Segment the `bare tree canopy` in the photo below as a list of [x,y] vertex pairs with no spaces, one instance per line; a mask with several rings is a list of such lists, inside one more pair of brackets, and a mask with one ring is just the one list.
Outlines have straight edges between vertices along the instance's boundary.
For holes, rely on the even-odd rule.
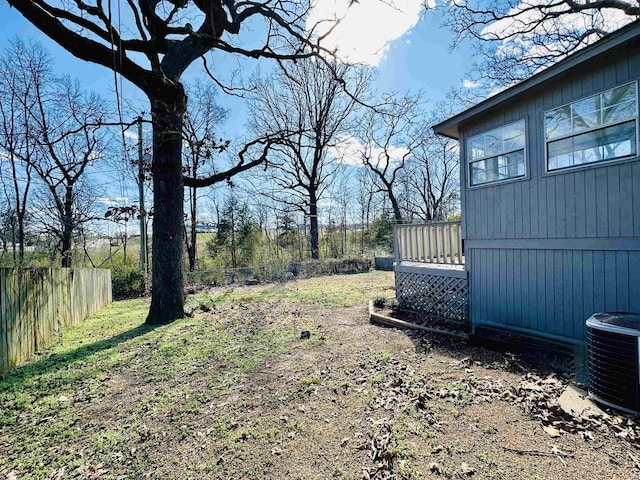
[[[216,161],[218,156],[228,148],[230,141],[219,138],[216,134],[221,124],[228,115],[228,111],[219,106],[216,102],[217,90],[213,84],[209,83],[196,82],[194,86],[188,90],[194,100],[189,103],[183,126],[183,139],[185,147],[183,151],[183,170],[191,177],[195,179],[203,176],[208,177],[221,170],[218,166]],[[196,267],[197,249],[198,198],[200,194],[197,187],[193,186],[187,188],[188,216],[188,234],[186,240],[189,267],[189,271],[194,271]]]
[[20,247],[19,263],[23,262],[24,222],[27,211],[27,200],[33,172],[38,175],[40,189],[33,217],[38,219],[40,226],[57,240],[63,267],[71,267],[72,237],[91,217],[88,211],[91,196],[83,193],[81,185],[86,185],[86,169],[102,156],[105,144],[100,126],[107,112],[107,106],[100,97],[83,91],[78,83],[67,77],[57,77],[52,74],[52,60],[40,44],[15,41],[0,60],[0,84],[2,88],[0,115],[0,147],[10,166],[13,179],[14,191],[11,199],[15,206]]
[[[212,49],[253,58],[294,59],[317,55],[321,49],[314,37],[314,28],[304,22],[310,6],[306,1],[286,0],[241,1],[225,0],[131,0],[124,2],[45,0],[6,0],[39,29],[78,58],[99,64],[117,72],[145,92],[150,101],[153,126],[153,156],[152,167],[154,196],[152,301],[147,323],[168,323],[184,316],[183,277],[182,267],[184,230],[183,221],[182,127],[188,99],[180,79],[186,69],[198,59],[202,59],[204,68],[212,77],[217,73],[208,67],[204,55]],[[249,28],[253,37],[249,44],[239,35]],[[211,184],[217,179],[213,178],[208,181],[200,179],[198,184]],[[242,158],[236,171],[246,167]],[[226,179],[229,175],[218,174],[217,178]]]
[[102,157],[106,146],[105,135],[100,126],[108,110],[104,101],[96,95],[83,91],[78,82],[66,77],[61,78],[42,78],[34,87],[36,104],[30,114],[33,118],[37,127],[36,139],[42,152],[37,159],[31,158],[27,160],[46,187],[46,194],[41,195],[41,222],[48,232],[58,239],[63,267],[71,267],[72,238],[83,224],[93,219],[91,211],[92,197],[85,176],[87,169]]
[[368,110],[361,120],[358,134],[361,146],[357,153],[364,166],[372,172],[377,191],[387,196],[391,204],[396,223],[400,224],[404,221],[397,194],[397,180],[407,161],[421,142],[421,130],[420,123],[423,114],[420,109],[421,96],[403,96],[405,97],[387,96],[384,100],[384,108],[373,110]]
[[455,45],[468,38],[475,40],[475,46],[483,59],[474,66],[475,79],[488,79],[492,86],[502,86],[526,77],[636,19],[640,16],[640,4],[635,0],[501,0],[486,3],[475,0],[454,0],[445,7],[444,24],[450,27],[456,35]]
[[7,208],[3,210],[5,223],[10,227],[14,264],[22,264],[24,260],[25,232],[26,228],[25,221],[28,215],[29,195],[32,184],[32,162],[37,162],[41,151],[38,147],[36,137],[37,125],[31,114],[37,104],[35,89],[42,79],[50,76],[51,60],[43,49],[34,44],[26,44],[20,41],[14,41],[0,58],[0,148],[3,154],[0,158],[0,180],[7,203]]
[[459,189],[459,154],[457,141],[452,140],[435,134],[429,126],[422,131],[422,141],[408,161],[401,181],[407,182],[410,192],[407,202],[411,210],[417,217],[426,222],[433,221],[443,221],[458,211]]
[[[342,64],[329,65],[316,59],[304,59],[296,62],[289,71],[281,70],[267,80],[257,82],[250,106],[252,115],[251,128],[256,135],[273,138],[276,145],[268,159],[273,182],[279,187],[278,200],[309,218],[311,258],[319,259],[318,226],[318,203],[336,172],[337,166],[329,151],[346,135],[349,119],[358,105],[357,98],[363,96],[369,85],[369,77],[366,70]],[[346,84],[350,94],[345,91]]]

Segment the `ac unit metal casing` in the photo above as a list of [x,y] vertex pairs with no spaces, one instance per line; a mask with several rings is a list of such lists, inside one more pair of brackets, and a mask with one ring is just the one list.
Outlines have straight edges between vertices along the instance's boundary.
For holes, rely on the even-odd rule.
[[640,315],[631,313],[595,313],[586,322],[588,347],[589,393],[596,401],[629,413],[640,414]]

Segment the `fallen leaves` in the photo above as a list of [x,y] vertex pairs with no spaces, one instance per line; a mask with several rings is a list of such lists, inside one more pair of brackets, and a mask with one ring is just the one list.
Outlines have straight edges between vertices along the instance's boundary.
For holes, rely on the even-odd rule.
[[395,448],[397,444],[393,434],[391,425],[387,419],[379,423],[377,431],[373,432],[370,436],[369,443],[369,457],[373,463],[373,467],[364,469],[363,474],[363,480],[395,480],[394,467],[394,462],[396,457]]
[[602,433],[613,432],[616,436],[636,445],[640,445],[640,426],[629,415],[619,414],[600,414],[596,411],[576,412],[560,404],[559,400],[562,394],[568,386],[569,382],[565,380],[561,380],[554,375],[543,377],[533,373],[526,373],[519,384],[505,392],[503,399],[518,405],[527,413],[542,423],[544,431],[552,438],[558,437],[562,432],[578,434],[586,441],[593,441],[595,433]]
[[505,446],[501,447],[506,451],[521,455],[543,456],[552,457],[556,457],[560,459],[567,458],[572,458],[575,456],[571,453],[563,452],[557,445],[552,445],[548,451],[519,449]]
[[548,437],[555,438],[560,437],[561,433],[561,431],[552,426],[543,426],[543,430],[550,436]]
[[459,468],[460,473],[464,476],[469,477],[474,475],[475,473],[475,469],[467,464],[466,462],[462,462],[462,463]]

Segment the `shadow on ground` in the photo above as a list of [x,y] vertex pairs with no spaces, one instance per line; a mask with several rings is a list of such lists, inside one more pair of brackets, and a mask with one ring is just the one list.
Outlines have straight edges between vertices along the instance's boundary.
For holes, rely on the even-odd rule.
[[485,332],[468,340],[464,340],[448,336],[406,329],[405,333],[413,341],[417,353],[426,354],[434,348],[447,353],[456,359],[468,358],[470,362],[477,362],[499,366],[514,373],[534,372],[540,375],[554,374],[562,378],[570,378],[574,372],[574,362],[573,347],[560,345],[538,340],[493,332]]
[[0,392],[6,387],[13,385],[14,389],[17,383],[23,383],[35,377],[50,373],[56,372],[67,367],[72,364],[78,362],[83,361],[95,354],[115,347],[120,344],[135,338],[146,334],[156,329],[160,325],[153,325],[141,324],[141,325],[106,339],[87,344],[70,351],[58,354],[47,356],[39,360],[33,361],[0,376]]

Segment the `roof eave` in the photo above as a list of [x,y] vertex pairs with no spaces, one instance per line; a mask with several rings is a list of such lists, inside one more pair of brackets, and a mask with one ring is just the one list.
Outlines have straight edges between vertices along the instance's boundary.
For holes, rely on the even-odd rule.
[[434,133],[454,139],[459,139],[459,128],[463,122],[467,122],[477,116],[485,113],[507,101],[512,100],[526,91],[531,89],[562,74],[583,63],[606,53],[640,35],[640,21],[636,21],[604,37],[598,41],[567,57],[548,68],[515,85],[488,98],[468,109],[433,126]]

